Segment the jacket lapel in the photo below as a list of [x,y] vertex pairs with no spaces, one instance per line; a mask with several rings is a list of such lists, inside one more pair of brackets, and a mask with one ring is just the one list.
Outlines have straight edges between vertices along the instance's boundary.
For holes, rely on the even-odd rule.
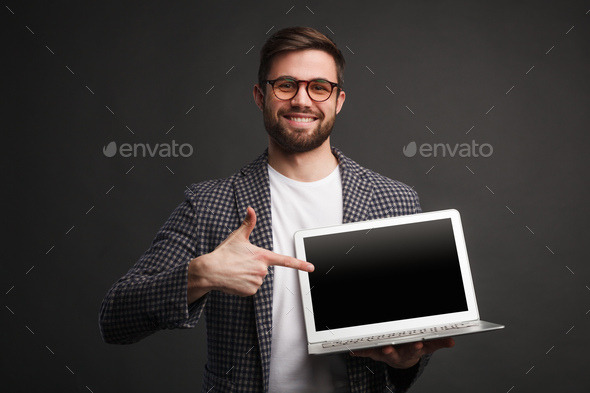
[[[252,207],[256,214],[256,225],[250,236],[250,242],[255,245],[269,250],[273,249],[271,212],[270,199],[270,190],[267,165],[268,160],[266,152],[255,161],[242,169],[240,175],[234,183],[234,190],[239,217],[244,217],[248,206]],[[255,315],[262,367],[264,392],[268,392],[272,329],[272,294],[274,271],[270,266],[269,272],[259,290],[253,297]]]
[[348,158],[338,149],[332,147],[332,152],[338,159],[341,172],[343,201],[343,223],[347,223],[365,220],[369,219],[368,215],[372,194],[372,184],[365,179],[363,171],[364,169]]

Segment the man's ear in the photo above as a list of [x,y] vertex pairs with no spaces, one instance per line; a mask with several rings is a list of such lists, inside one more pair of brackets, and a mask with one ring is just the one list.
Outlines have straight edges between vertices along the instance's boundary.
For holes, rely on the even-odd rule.
[[344,103],[346,94],[345,93],[343,90],[340,90],[340,91],[337,98],[336,109],[336,113],[337,115],[340,111]]
[[259,108],[262,112],[263,111],[264,105],[264,94],[259,84],[255,84],[253,90],[253,96],[256,104]]

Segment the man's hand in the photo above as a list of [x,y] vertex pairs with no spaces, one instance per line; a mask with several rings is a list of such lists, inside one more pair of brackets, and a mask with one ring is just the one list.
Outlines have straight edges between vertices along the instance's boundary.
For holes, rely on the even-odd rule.
[[384,362],[393,368],[402,369],[406,369],[416,365],[422,356],[427,354],[431,354],[442,348],[450,348],[454,346],[455,342],[453,338],[442,338],[438,339],[411,343],[403,344],[392,346],[393,345],[378,348],[354,351],[352,356],[369,357],[374,360]]
[[278,254],[252,245],[249,241],[249,237],[256,224],[256,215],[252,208],[248,207],[246,217],[241,226],[229,235],[214,251],[191,260],[188,270],[188,303],[190,304],[198,299],[211,290],[218,290],[230,294],[242,296],[254,295],[262,284],[270,266],[283,266],[309,272],[314,271],[314,266],[310,263],[291,257]]

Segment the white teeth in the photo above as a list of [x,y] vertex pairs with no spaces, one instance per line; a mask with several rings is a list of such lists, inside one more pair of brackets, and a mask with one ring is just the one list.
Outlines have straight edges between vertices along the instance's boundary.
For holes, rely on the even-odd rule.
[[289,120],[297,122],[311,122],[315,120],[312,118],[307,118],[289,117]]

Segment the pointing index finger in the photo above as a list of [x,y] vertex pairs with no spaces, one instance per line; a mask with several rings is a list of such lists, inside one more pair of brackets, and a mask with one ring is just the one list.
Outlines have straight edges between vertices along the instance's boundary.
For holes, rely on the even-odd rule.
[[267,263],[269,267],[270,266],[280,266],[287,267],[307,272],[313,272],[315,268],[314,265],[308,262],[297,259],[293,257],[277,254],[271,252],[272,254]]

